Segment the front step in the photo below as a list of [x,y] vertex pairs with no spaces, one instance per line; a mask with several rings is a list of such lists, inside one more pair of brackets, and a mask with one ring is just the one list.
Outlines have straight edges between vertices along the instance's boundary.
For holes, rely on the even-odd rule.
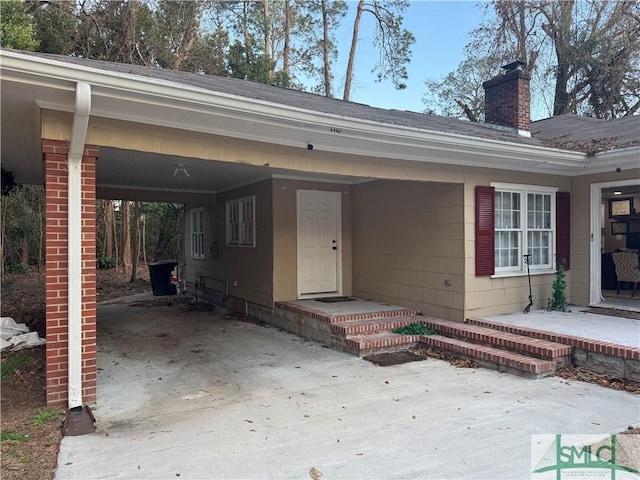
[[420,322],[423,316],[412,314],[406,315],[407,311],[397,311],[395,316],[391,316],[386,311],[384,317],[378,317],[354,320],[342,320],[337,323],[332,323],[331,328],[332,345],[339,350],[359,356],[403,350],[416,346],[420,335],[401,335],[392,333],[393,330],[411,324]]
[[[359,356],[398,351],[422,346],[436,349],[464,359],[472,360],[486,367],[535,378],[553,374],[558,367],[570,364],[572,347],[544,340],[531,338],[480,326],[458,323],[420,315],[404,315],[399,312],[396,316],[377,318],[376,314],[370,314],[373,318],[332,321],[331,328],[332,345],[339,350]],[[414,323],[421,323],[439,332],[442,335],[401,335],[392,333],[393,330]]]
[[470,324],[464,324],[426,317],[422,322],[445,336],[516,353],[555,362],[556,367],[563,367],[571,364],[572,347],[541,339],[537,339],[508,332]]
[[343,351],[360,356],[366,356],[374,354],[401,351],[415,347],[420,343],[421,335],[405,335],[395,334],[391,332],[377,332],[379,333],[348,337],[343,339],[340,345],[335,345]]
[[420,336],[420,343],[432,348],[440,350],[468,360],[473,360],[485,367],[495,369],[502,372],[512,373],[527,377],[538,378],[555,374],[556,361],[535,358],[487,346],[476,344],[461,340],[440,335]]
[[378,318],[362,320],[354,320],[342,321],[339,323],[332,323],[331,328],[332,335],[336,336],[345,337],[361,335],[368,335],[386,331],[390,332],[397,328],[403,327],[410,324],[415,323],[422,322],[423,317],[420,315],[400,315],[395,317],[385,318]]

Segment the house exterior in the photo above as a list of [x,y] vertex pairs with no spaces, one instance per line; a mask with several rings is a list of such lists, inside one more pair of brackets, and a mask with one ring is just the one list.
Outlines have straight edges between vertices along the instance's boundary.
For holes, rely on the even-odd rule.
[[[334,295],[348,295],[414,308],[433,316],[456,321],[478,316],[522,311],[530,293],[524,254],[532,252],[531,282],[536,304],[543,307],[551,293],[557,254],[567,265],[567,294],[574,305],[601,304],[601,256],[607,244],[622,248],[622,239],[607,234],[610,219],[605,198],[611,189],[626,189],[637,207],[640,199],[640,116],[606,121],[566,116],[530,123],[527,75],[517,63],[507,66],[505,73],[486,82],[488,125],[416,113],[381,109],[245,81],[51,55],[2,50],[2,167],[12,172],[19,183],[46,184],[47,403],[75,406],[96,400],[95,198],[180,202],[186,204],[184,275],[187,291],[222,301],[239,311],[264,318],[277,302]],[[628,220],[630,231],[640,232],[640,224],[630,210]]]

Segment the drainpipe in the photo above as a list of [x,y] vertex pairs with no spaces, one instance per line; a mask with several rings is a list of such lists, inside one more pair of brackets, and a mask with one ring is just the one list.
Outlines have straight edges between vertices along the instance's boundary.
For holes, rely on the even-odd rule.
[[69,410],[82,406],[82,231],[82,203],[81,176],[82,160],[88,125],[91,106],[91,87],[88,83],[79,82],[76,86],[76,94],[74,115],[68,157],[68,398]]

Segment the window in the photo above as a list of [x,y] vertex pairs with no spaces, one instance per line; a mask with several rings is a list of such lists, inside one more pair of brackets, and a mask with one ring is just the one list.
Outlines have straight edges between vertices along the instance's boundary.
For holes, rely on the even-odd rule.
[[553,214],[555,210],[555,189],[540,187],[509,185],[495,185],[495,208],[494,212],[495,230],[495,272],[522,272],[527,270],[523,255],[530,254],[530,269],[552,269],[554,264],[554,241],[555,219]]
[[245,246],[255,246],[255,197],[253,196],[226,202],[226,241],[227,245]]
[[555,188],[535,186],[504,184],[495,184],[490,187],[480,186],[476,187],[476,275],[504,275],[525,273],[527,268],[523,255],[530,254],[530,271],[547,271],[554,268],[556,254],[563,259],[568,270],[570,262],[570,194],[565,192],[557,192]]
[[205,257],[205,231],[204,212],[204,208],[191,209],[191,258],[204,259]]

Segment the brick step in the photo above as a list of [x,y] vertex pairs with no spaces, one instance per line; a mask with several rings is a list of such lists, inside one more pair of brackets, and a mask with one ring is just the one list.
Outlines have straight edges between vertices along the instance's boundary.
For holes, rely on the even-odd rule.
[[489,328],[499,331],[511,333],[532,338],[540,339],[570,346],[582,350],[602,355],[636,361],[640,360],[640,348],[623,345],[587,338],[566,334],[509,324],[488,320],[471,318],[466,321],[467,324]]
[[330,318],[330,322],[332,325],[345,322],[384,319],[412,316],[420,316],[421,314],[420,310],[414,309],[402,309],[373,311],[364,313],[358,313],[331,315]]
[[420,315],[412,315],[408,316],[400,316],[385,318],[378,318],[362,320],[351,320],[333,324],[331,326],[331,332],[333,336],[340,336],[345,337],[359,335],[365,335],[378,333],[384,331],[393,331],[394,329],[415,323],[423,323],[424,316]]
[[420,335],[404,335],[394,334],[390,332],[377,332],[379,333],[361,335],[346,337],[333,337],[333,345],[343,351],[354,354],[358,356],[364,356],[376,353],[384,353],[405,350],[417,346],[421,337]]
[[538,378],[555,374],[557,366],[555,361],[535,358],[491,347],[439,335],[420,336],[420,344],[452,354],[457,357],[475,361],[483,366],[501,371],[528,377]]
[[425,317],[422,323],[436,330],[442,335],[470,342],[510,351],[542,359],[552,360],[561,366],[570,365],[573,347],[549,341],[516,334],[471,324],[466,324]]
[[498,331],[506,332],[528,337],[541,339],[559,343],[564,343],[562,341],[563,337],[567,337],[567,335],[554,333],[527,327],[523,327],[515,325],[475,318],[468,318],[465,323],[469,325],[473,325],[492,329]]

